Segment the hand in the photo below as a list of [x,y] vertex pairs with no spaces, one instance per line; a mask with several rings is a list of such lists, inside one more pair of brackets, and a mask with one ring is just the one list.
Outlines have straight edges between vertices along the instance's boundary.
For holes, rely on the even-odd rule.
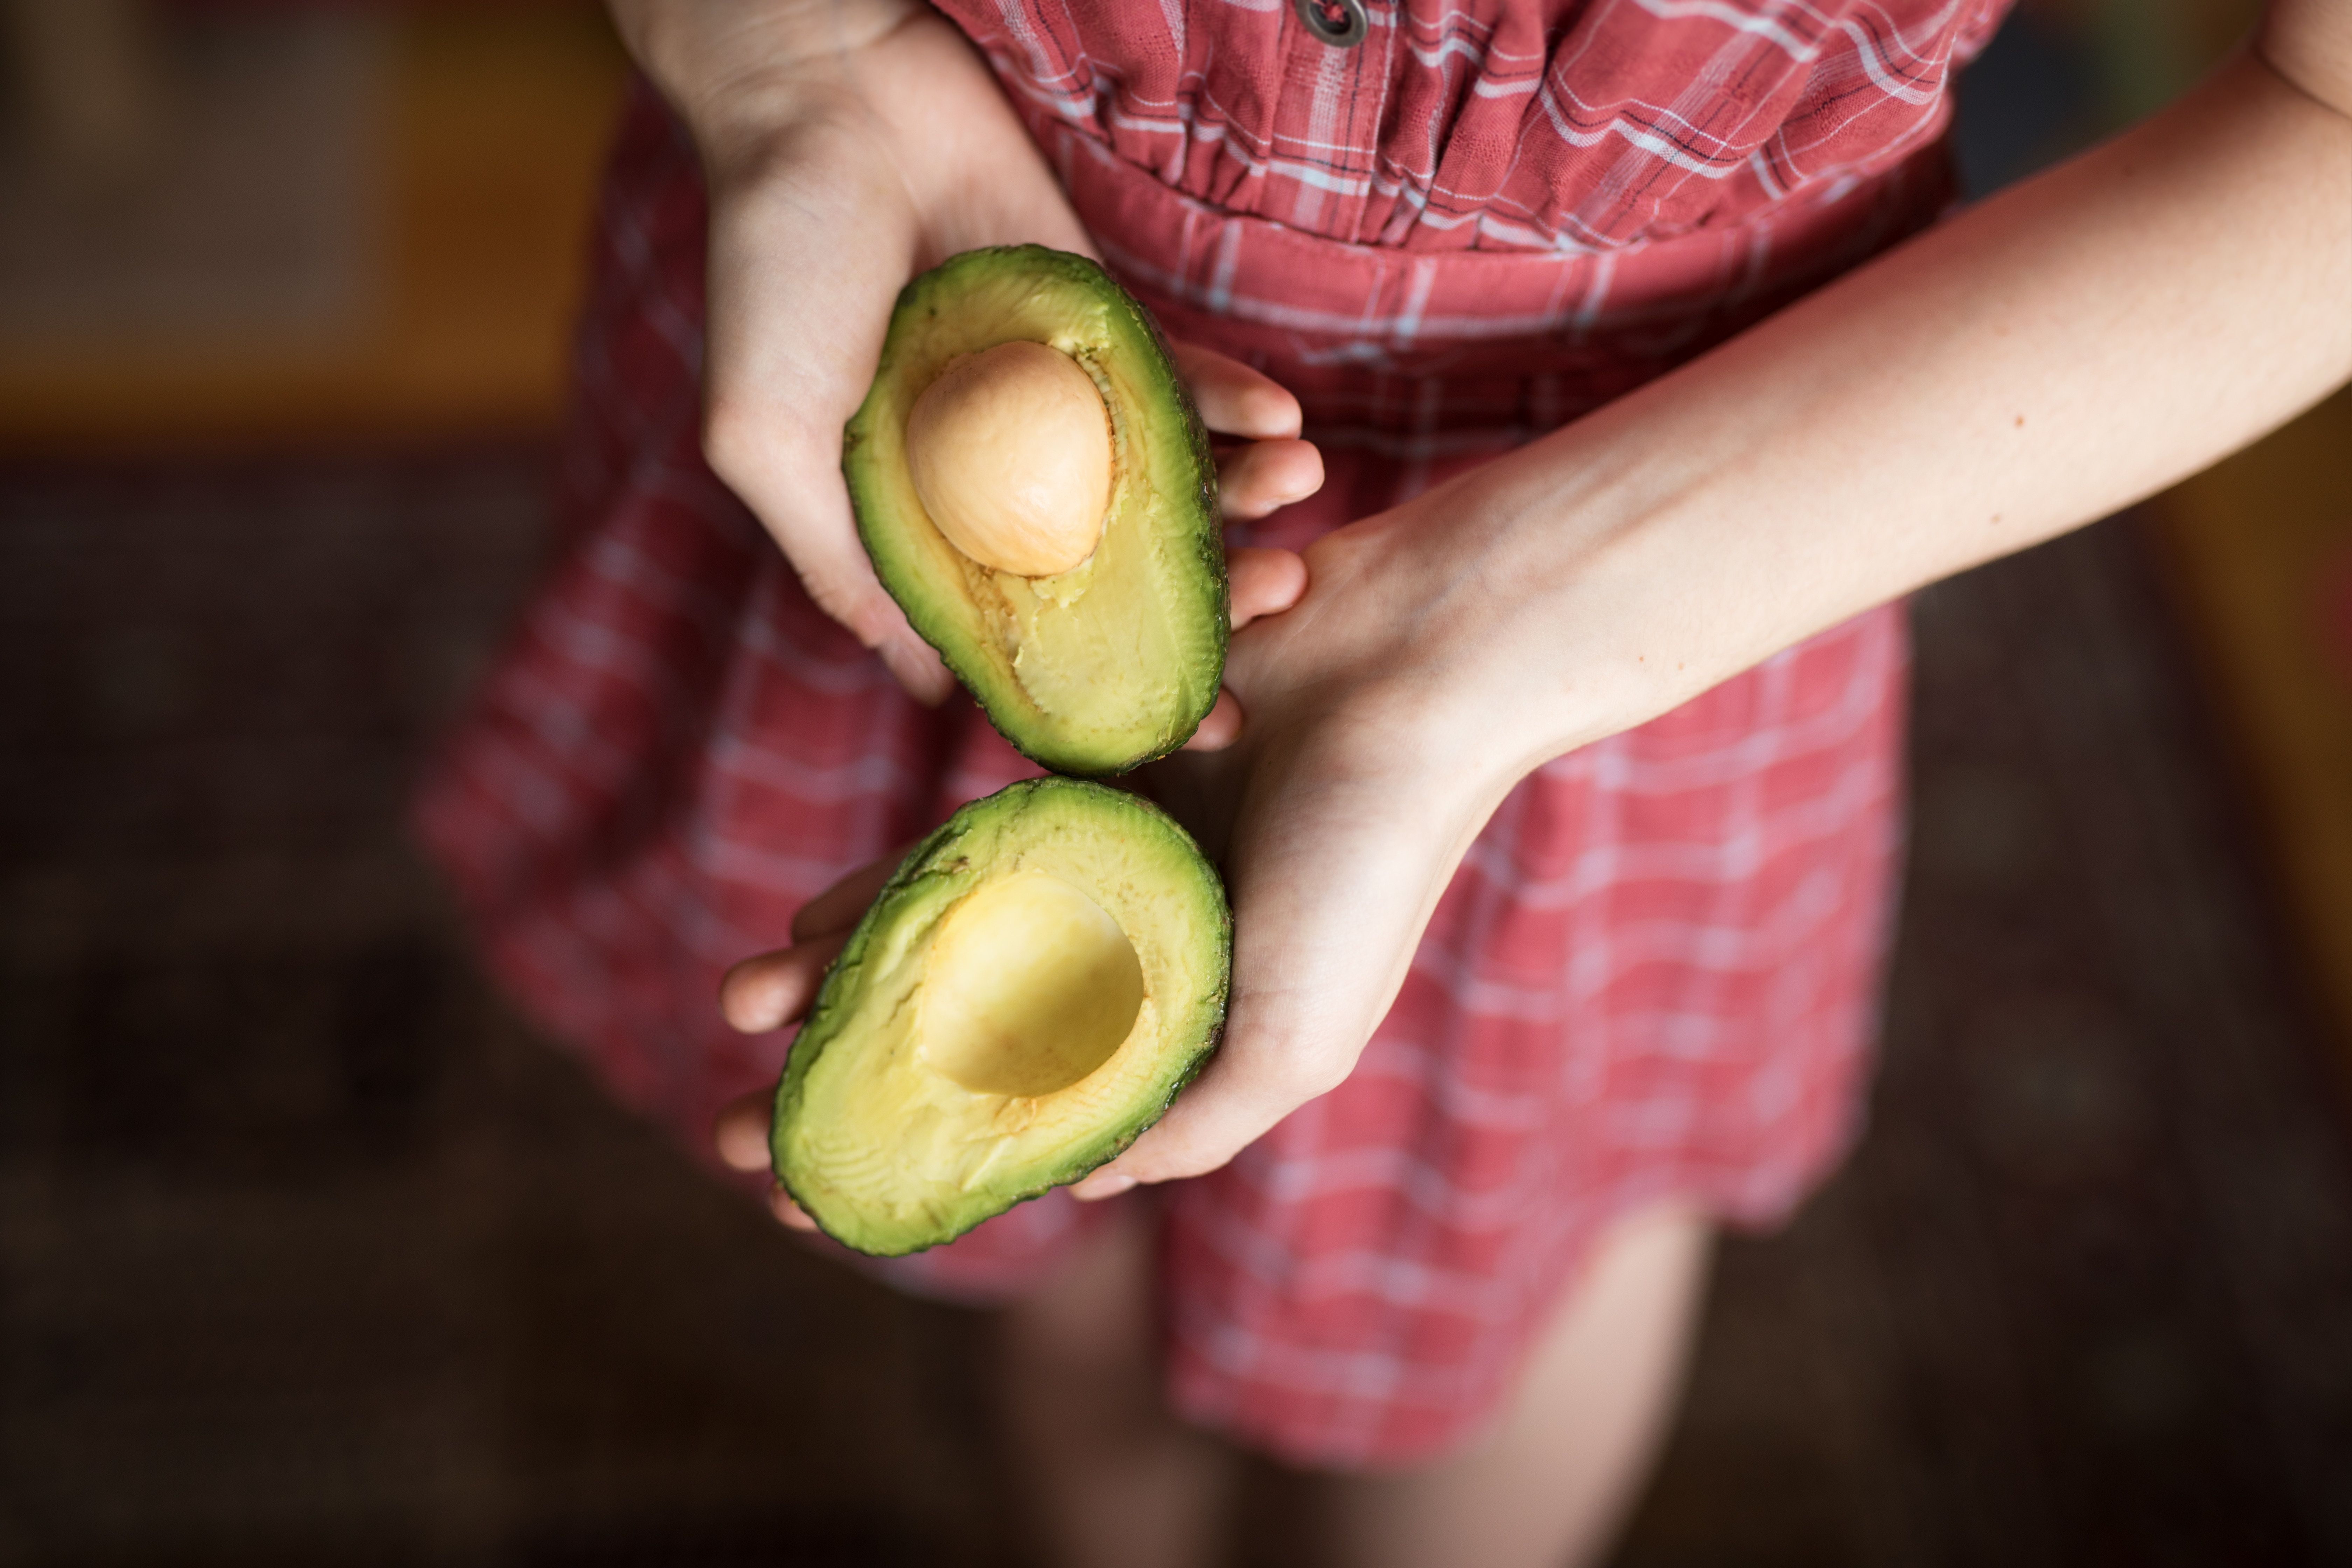
[[1216,1169],[1302,1104],[1342,1082],[1398,994],[1429,919],[1465,851],[1541,744],[1517,720],[1546,707],[1493,648],[1509,649],[1514,628],[1465,563],[1505,504],[1474,484],[1456,484],[1325,537],[1305,553],[1312,584],[1296,606],[1234,639],[1227,680],[1252,714],[1248,735],[1222,755],[1172,757],[1147,770],[1143,782],[1223,866],[1237,942],[1225,1037],[1207,1069],[1126,1153],[1074,1188],[1086,1200]]
[[[792,946],[747,959],[734,965],[722,979],[719,1000],[722,1014],[731,1026],[743,1033],[765,1033],[802,1020],[813,1004],[825,974],[857,922],[902,858],[902,849],[856,870],[803,906],[791,923]],[[770,1131],[775,1091],[772,1088],[745,1095],[724,1108],[714,1127],[714,1142],[720,1161],[732,1170],[752,1174],[772,1170]],[[770,1207],[780,1221],[794,1229],[814,1232],[815,1226],[777,1184],[769,1194]]]
[[[1223,858],[1240,932],[1230,1026],[1220,1057],[1157,1127],[1082,1191],[1212,1170],[1291,1110],[1342,1079],[1399,987],[1428,915],[1468,843],[1513,782],[1545,759],[1648,719],[1803,637],[1951,572],[2039,541],[2163,488],[2342,385],[2352,354],[2342,308],[2352,237],[2336,186],[2307,176],[2352,153],[2352,65],[2335,0],[2278,0],[2256,46],[2165,113],[2095,150],[1987,201],[1571,426],[1393,511],[1337,531],[1307,552],[1312,584],[1297,606],[1236,638],[1227,679],[1252,722],[1232,751],[1157,763],[1158,788]],[[703,14],[742,15],[753,5],[706,0]]]
[[[984,66],[951,26],[926,8],[889,0],[615,0],[624,37],[691,129],[706,164],[710,197],[705,448],[713,468],[768,527],[819,606],[875,650],[910,693],[934,703],[952,692],[953,679],[880,585],[859,542],[839,465],[842,429],[866,393],[897,293],[913,275],[970,247],[1031,242],[1092,256],[1094,250],[1044,159]],[[1298,437],[1297,401],[1262,376],[1218,354],[1181,350],[1178,357],[1211,430],[1244,441],[1223,460],[1227,516],[1254,517],[1312,492],[1321,481],[1320,459]],[[1206,723],[1204,745],[1230,738],[1239,717],[1228,701]]]
[[[720,1008],[730,1026],[744,1033],[765,1033],[799,1022],[812,1005],[824,978],[856,924],[904,856],[903,848],[854,871],[799,909],[790,928],[793,945],[744,960],[732,967],[720,983]],[[1276,550],[1239,550],[1230,561],[1235,626],[1289,606],[1305,584],[1306,570],[1298,556]],[[764,1089],[734,1100],[722,1111],[714,1128],[715,1147],[723,1163],[746,1174],[768,1171],[772,1160],[768,1139],[775,1091]],[[778,1186],[769,1197],[778,1219],[798,1230],[816,1228]],[[1222,695],[1219,709],[1202,727],[1205,736],[1223,712],[1228,738],[1239,730],[1239,711]]]
[[[1233,438],[1217,444],[1222,515],[1228,521],[1254,521],[1319,490],[1324,475],[1319,451],[1299,437],[1303,415],[1295,396],[1262,374],[1213,351],[1180,343],[1172,345],[1177,365],[1210,432]],[[1240,545],[1226,552],[1232,628],[1237,632],[1254,620],[1289,609],[1306,590],[1308,574],[1302,557],[1289,551]],[[1183,750],[1213,751],[1231,745],[1240,735],[1244,712],[1228,682]]]

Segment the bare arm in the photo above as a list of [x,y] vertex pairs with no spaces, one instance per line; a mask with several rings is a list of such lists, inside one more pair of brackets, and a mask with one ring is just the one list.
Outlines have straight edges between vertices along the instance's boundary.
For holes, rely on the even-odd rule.
[[[1667,383],[1606,412],[1509,479],[1518,506],[1593,502],[1633,524],[1622,537],[1626,567],[1648,582],[1683,584],[1652,626],[1710,629],[1680,682],[1641,667],[1666,651],[1645,626],[1606,656],[1639,711],[1659,710],[1790,643],[1904,591],[2104,515],[2204,467],[2305,408],[2352,373],[2352,67],[2344,55],[2344,5],[2306,1],[2284,5],[2272,38],[2305,40],[2284,71],[2258,47],[2177,105],[2122,139],[1994,199],[1780,316]],[[1562,716],[1546,754],[1603,714]],[[1538,476],[1547,458],[1578,464],[1575,479]],[[1618,449],[1598,472],[1583,456],[1598,444]]]
[[[2352,72],[2337,54],[2287,75],[2260,50],[2246,53],[2181,102],[2124,137],[1990,201],[1797,305],[1690,366],[1471,478],[1452,499],[1449,535],[1470,519],[1472,540],[1429,538],[1428,550],[1477,556],[1481,582],[1432,571],[1413,584],[1415,644],[1486,666],[1486,679],[1446,680],[1445,707],[1486,736],[1508,729],[1521,753],[1494,764],[1518,770],[1664,710],[1811,633],[1929,581],[2099,517],[2203,467],[2305,408],[2352,373]],[[1336,566],[1378,572],[1372,541],[1397,526],[1375,520],[1331,552]],[[2305,0],[2281,7],[2308,35],[2346,6]],[[1324,584],[1322,572],[1301,616],[1268,624],[1306,642]],[[1493,635],[1496,582],[1515,584],[1511,636]],[[1595,625],[1591,587],[1602,578],[1621,608]],[[1490,720],[1530,702],[1544,717],[1498,726]]]
[[1941,576],[2104,515],[2254,439],[2352,375],[2352,11],[2342,0],[2281,0],[2255,46],[2175,106],[2116,141],[1981,205],[1636,394],[1454,484],[1335,534],[1308,551],[1312,584],[1298,606],[1237,637],[1227,678],[1253,717],[1236,753],[1181,762],[1172,781],[1206,832],[1225,838],[1239,941],[1228,1041],[1207,1076],[1087,1193],[1213,1168],[1299,1103],[1342,1079],[1399,987],[1422,929],[1460,857],[1506,791],[1540,762],[1654,717],[1809,635]]

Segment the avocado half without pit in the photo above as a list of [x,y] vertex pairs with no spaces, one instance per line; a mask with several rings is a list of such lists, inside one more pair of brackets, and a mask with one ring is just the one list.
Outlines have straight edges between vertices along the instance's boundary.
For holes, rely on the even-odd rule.
[[1203,427],[1151,316],[1090,259],[1034,246],[964,252],[909,283],[896,305],[871,390],[845,433],[844,468],[861,537],[882,584],[999,729],[1024,755],[1058,773],[1095,777],[1120,773],[1181,747],[1215,702],[1225,652],[1229,611],[1214,468]]
[[772,1127],[774,1170],[795,1203],[831,1237],[862,1252],[890,1257],[940,1245],[1019,1202],[1079,1177],[1117,1155],[1158,1118],[1213,1051],[1225,1014],[1232,926],[1220,880],[1184,830],[1148,801],[1102,784],[1051,777],[1019,783],[964,807],[908,856],[859,922],[827,976],[787,1061]]

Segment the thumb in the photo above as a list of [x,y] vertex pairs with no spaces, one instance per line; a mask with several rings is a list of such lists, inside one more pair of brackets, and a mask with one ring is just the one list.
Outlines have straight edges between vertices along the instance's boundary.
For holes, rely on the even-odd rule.
[[934,706],[952,693],[955,682],[932,648],[913,631],[903,612],[880,584],[858,538],[847,491],[833,452],[814,453],[812,440],[772,411],[745,408],[740,401],[714,396],[706,421],[705,449],[712,468],[756,515],[781,547],[814,603],[879,656],[895,679],[917,700]]
[[1443,832],[1379,799],[1379,789],[1295,783],[1277,804],[1245,806],[1226,858],[1236,940],[1228,1034],[1207,1069],[1129,1151],[1076,1187],[1080,1198],[1104,1197],[1134,1183],[1168,1181],[1216,1170],[1297,1109],[1343,1083],[1402,984],[1420,935],[1459,853],[1447,854]]
[[1338,1086],[1354,1059],[1318,1048],[1324,1042],[1293,1039],[1279,1023],[1271,1021],[1252,1032],[1238,1050],[1229,1044],[1154,1125],[1115,1161],[1091,1173],[1071,1189],[1076,1197],[1087,1202],[1115,1195],[1138,1184],[1182,1179],[1217,1170],[1302,1105]]
[[843,128],[819,125],[766,162],[713,179],[709,243],[703,448],[711,468],[757,516],[790,560],[815,604],[880,655],[901,684],[923,701],[940,700],[953,682],[880,585],[858,540],[840,463],[843,426],[864,395],[914,240],[913,217],[877,150]]

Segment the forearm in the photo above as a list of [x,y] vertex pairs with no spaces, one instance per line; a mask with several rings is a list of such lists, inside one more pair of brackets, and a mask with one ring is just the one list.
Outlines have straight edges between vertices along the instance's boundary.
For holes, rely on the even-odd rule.
[[2352,374],[2352,122],[2250,56],[2121,140],[1994,199],[1774,318],[1706,357],[1481,474],[1475,481],[1479,582],[1512,585],[1514,668],[1480,672],[1518,717],[1487,732],[1492,770],[1506,774],[1664,710],[1810,634],[1952,572],[2049,537],[2158,489],[2273,427]]
[[2154,489],[2288,416],[2352,370],[2352,120],[2325,104],[2352,101],[2347,0],[2279,0],[2307,32],[2301,57],[2334,62],[2308,97],[2258,63],[2235,68],[2158,122],[1917,240],[1659,382],[1528,447],[1309,545],[1306,596],[1234,635],[1224,672],[1248,721],[1232,752],[1157,763],[1151,785],[1209,845],[1225,872],[1237,934],[1225,1041],[1201,1080],[1082,1196],[1209,1171],[1348,1074],[1401,988],[1459,861],[1506,792],[1538,763],[1658,714],[1806,636],[1942,574],[2058,531]]

